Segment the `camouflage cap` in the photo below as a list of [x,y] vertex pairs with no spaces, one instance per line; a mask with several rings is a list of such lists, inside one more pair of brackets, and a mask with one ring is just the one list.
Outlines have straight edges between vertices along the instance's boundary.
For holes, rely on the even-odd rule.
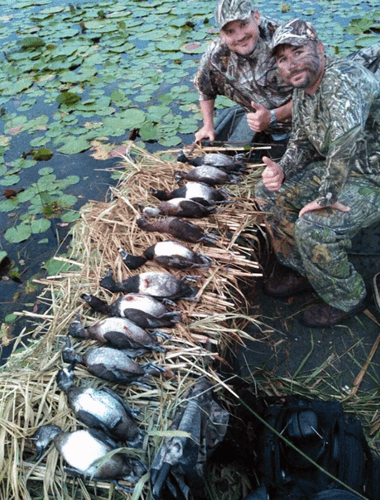
[[312,24],[299,19],[294,19],[287,22],[278,27],[273,36],[271,50],[272,56],[275,52],[276,48],[280,45],[287,44],[297,46],[301,46],[310,41],[318,42],[318,36],[316,31]]
[[249,0],[220,0],[215,10],[214,16],[217,26],[221,29],[228,23],[232,21],[239,20],[243,20],[248,19],[255,10],[252,4]]

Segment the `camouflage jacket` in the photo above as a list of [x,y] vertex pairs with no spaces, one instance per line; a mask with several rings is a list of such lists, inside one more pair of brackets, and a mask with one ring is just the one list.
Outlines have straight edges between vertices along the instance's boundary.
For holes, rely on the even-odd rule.
[[[221,38],[211,43],[202,57],[198,71],[195,76],[194,83],[199,92],[200,100],[214,100],[217,95],[223,95],[240,105],[248,112],[252,111],[250,105],[251,101],[261,104],[269,109],[273,109],[282,106],[290,100],[292,95],[292,88],[283,82],[278,72],[275,59],[270,56],[270,43],[274,32],[280,23],[268,17],[261,16],[260,35],[257,45],[252,53],[246,57],[241,56],[230,50]],[[281,134],[285,129],[290,130],[290,119],[288,124],[279,123],[278,127]]]
[[325,158],[326,162],[325,174],[322,180],[317,201],[322,206],[330,205],[339,200],[339,194],[347,179],[351,175],[365,176],[380,186],[380,81],[370,72],[358,63],[336,58],[326,57],[326,65],[322,83],[314,96],[307,95],[302,89],[295,89],[293,96],[292,134],[286,151],[279,164],[288,179],[295,170],[304,168],[319,155]]

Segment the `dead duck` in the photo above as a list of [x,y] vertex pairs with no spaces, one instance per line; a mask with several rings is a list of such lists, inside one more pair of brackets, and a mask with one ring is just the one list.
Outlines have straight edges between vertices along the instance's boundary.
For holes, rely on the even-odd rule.
[[236,174],[226,172],[220,168],[214,167],[210,165],[203,165],[196,167],[188,172],[180,171],[174,171],[174,178],[178,184],[181,180],[195,181],[205,183],[211,186],[214,186],[218,184],[238,184],[240,181],[240,176]]
[[245,170],[246,166],[244,162],[242,161],[244,156],[243,154],[238,154],[233,156],[229,156],[221,153],[208,153],[201,157],[189,159],[182,151],[177,158],[177,162],[187,163],[194,166],[208,165],[225,170],[227,172],[241,172]]
[[72,346],[69,338],[67,336],[65,347],[62,352],[62,358],[65,363],[70,363],[74,362],[84,365],[89,372],[95,376],[110,382],[126,385],[134,384],[144,387],[151,387],[143,382],[149,380],[150,376],[167,371],[165,369],[149,362],[144,365],[137,364],[132,358],[133,353],[108,347],[97,347],[88,349],[83,356],[76,353]]
[[214,245],[218,237],[216,235],[205,233],[201,227],[197,225],[178,217],[170,217],[158,220],[154,222],[150,222],[147,217],[143,216],[137,220],[137,224],[141,229],[152,232],[168,233],[174,237],[187,242],[191,242],[195,243],[199,242],[203,242],[209,245]]
[[171,311],[164,306],[161,302],[148,295],[132,293],[120,297],[110,304],[90,294],[82,294],[81,298],[86,301],[92,309],[112,317],[124,317],[129,319],[142,328],[148,328],[173,327],[176,323],[181,321],[181,311]]
[[96,429],[79,430],[72,432],[64,432],[57,425],[44,425],[39,427],[32,438],[38,453],[37,460],[41,457],[44,451],[52,441],[60,454],[70,467],[65,469],[67,474],[78,477],[85,477],[97,480],[103,480],[115,483],[118,488],[126,492],[133,492],[132,488],[121,486],[118,481],[123,480],[136,484],[147,469],[143,462],[137,456],[123,453],[114,453],[110,458],[102,458],[119,447],[116,443],[100,430]]
[[104,278],[100,281],[100,285],[104,288],[112,292],[131,292],[147,294],[157,299],[167,299],[171,300],[182,299],[194,301],[198,292],[197,288],[189,286],[186,282],[193,282],[195,277],[187,276],[179,279],[167,272],[148,272],[139,274],[128,278],[121,282],[116,282],[113,277],[112,270],[108,270]]
[[88,327],[84,328],[78,316],[71,324],[69,328],[69,333],[73,338],[88,339],[93,339],[103,343],[108,343],[113,347],[120,349],[135,349],[151,351],[165,352],[165,349],[161,346],[154,335],[154,332],[150,333],[138,326],[129,319],[120,317],[110,317],[100,320]]
[[196,182],[190,181],[184,185],[170,192],[162,190],[157,190],[151,187],[150,192],[161,201],[167,201],[176,198],[184,198],[193,200],[206,206],[211,206],[217,204],[231,202],[228,198],[229,193],[222,188],[216,188],[205,183],[201,182]]
[[190,269],[195,268],[204,269],[208,269],[212,263],[212,259],[202,254],[196,253],[178,241],[174,240],[164,240],[166,241],[159,242],[151,246],[144,251],[144,258],[138,256],[136,257],[126,252],[124,249],[120,248],[119,251],[125,264],[129,269],[134,270],[141,266],[141,260],[143,259],[144,263],[148,260],[154,260],[165,266],[172,267],[178,269]]
[[216,210],[216,207],[208,204],[202,203],[193,199],[182,198],[178,197],[179,198],[174,198],[167,201],[162,201],[158,207],[147,207],[143,208],[143,214],[149,217],[156,217],[160,215],[165,215],[190,218],[200,218],[207,217]]
[[113,439],[126,443],[129,447],[138,448],[142,446],[144,435],[135,423],[136,412],[131,409],[120,396],[110,389],[106,387],[104,389],[98,390],[88,387],[78,387],[74,385],[74,372],[75,360],[70,366],[59,370],[56,379],[59,388],[65,392],[69,406],[74,412],[77,418],[88,427],[99,428]]

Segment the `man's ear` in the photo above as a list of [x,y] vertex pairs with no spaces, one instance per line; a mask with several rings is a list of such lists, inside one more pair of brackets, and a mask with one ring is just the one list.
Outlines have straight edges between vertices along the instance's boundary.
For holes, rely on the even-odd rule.
[[258,10],[255,10],[253,16],[255,21],[258,26],[262,23],[261,22],[260,15]]

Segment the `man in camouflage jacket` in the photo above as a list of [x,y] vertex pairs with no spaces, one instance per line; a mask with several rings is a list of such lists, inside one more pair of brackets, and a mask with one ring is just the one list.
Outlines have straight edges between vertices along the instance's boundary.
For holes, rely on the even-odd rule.
[[273,134],[282,136],[291,131],[291,101],[292,87],[284,84],[279,74],[275,60],[270,53],[270,45],[273,34],[280,23],[273,19],[260,15],[249,0],[220,0],[215,11],[215,21],[220,30],[220,38],[210,44],[202,58],[194,82],[199,92],[201,109],[205,125],[195,134],[195,139],[199,141],[204,138],[215,139],[213,118],[214,104],[217,95],[223,95],[242,106],[247,113],[248,124],[253,133],[268,130]]
[[296,19],[282,25],[273,36],[272,53],[275,57],[283,80],[294,87],[293,100],[293,129],[285,154],[278,164],[264,156],[265,168],[262,179],[256,187],[255,195],[272,231],[274,248],[278,262],[288,267],[278,267],[265,284],[266,292],[274,296],[292,295],[311,286],[323,301],[306,309],[301,321],[308,326],[320,327],[331,326],[364,309],[366,305],[366,288],[363,280],[348,259],[347,252],[353,237],[359,230],[380,220],[380,81],[360,64],[346,59],[332,58],[324,56],[324,49],[312,24]]

